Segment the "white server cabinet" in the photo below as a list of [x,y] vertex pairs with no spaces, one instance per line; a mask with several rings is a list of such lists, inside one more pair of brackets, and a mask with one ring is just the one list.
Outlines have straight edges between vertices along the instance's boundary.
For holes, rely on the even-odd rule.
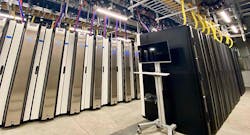
[[18,54],[18,49],[19,51],[20,44],[22,40],[21,40],[23,36],[24,24],[22,23],[18,24],[16,24],[16,27],[12,42],[9,50],[9,54],[7,59],[5,69],[3,75],[2,81],[0,89],[1,94],[0,95],[0,125],[2,125],[2,123],[4,116],[8,96],[9,92],[9,88],[11,84],[12,75],[13,75],[16,63],[16,59]]
[[124,101],[124,71],[123,67],[124,69],[123,62],[123,45],[121,41],[119,40],[116,41],[117,49],[117,65],[118,69],[117,78],[117,91],[118,89],[117,93],[118,97],[116,98],[118,98],[118,102]]
[[32,105],[34,98],[33,98],[34,96],[37,80],[39,70],[40,66],[40,64],[41,56],[44,44],[44,40],[46,31],[46,27],[44,26],[43,25],[40,29],[39,39],[37,43],[36,52],[35,54],[33,67],[31,75],[30,83],[27,96],[25,108],[24,113],[23,121],[27,121],[30,120],[31,111]]
[[66,67],[67,59],[69,44],[69,39],[70,31],[66,31],[66,33],[63,49],[63,56],[61,66],[60,75],[60,79],[58,91],[57,96],[56,108],[56,112],[55,114],[56,116],[60,114],[61,114],[62,98],[63,93],[64,89],[65,75],[65,71]]
[[131,41],[128,42],[129,47],[129,51],[130,55],[129,54],[130,66],[130,78],[131,82],[130,80],[131,84],[131,98],[134,99],[136,98],[135,85],[136,81],[135,83],[134,70],[134,66],[135,68],[134,61],[134,56],[133,49],[133,45]]
[[95,109],[100,108],[101,106],[102,82],[102,75],[103,69],[102,65],[103,51],[103,37],[98,35],[97,34],[94,46],[94,60],[93,75],[94,79],[93,80],[93,84],[92,99],[92,108]]
[[119,42],[115,39],[111,39],[110,56],[110,83],[109,81],[110,86],[109,93],[109,98],[108,96],[110,104],[111,105],[117,104],[117,102],[118,96],[117,98],[118,87],[117,83],[118,83],[117,75],[118,71],[117,62],[117,42]]
[[69,44],[67,57],[65,73],[65,77],[64,88],[62,98],[62,100],[61,113],[64,114],[68,111],[69,111],[69,100],[70,100],[69,96],[72,89],[73,73],[73,69],[72,71],[73,65],[72,67],[73,63],[73,59],[75,46],[75,34],[76,36],[75,32],[71,33],[70,32],[69,39]]
[[7,108],[5,119],[5,127],[17,125],[19,125],[21,121],[23,111],[23,107],[25,99],[26,94],[28,89],[30,78],[30,70],[32,69],[33,65],[33,55],[34,53],[37,40],[37,35],[39,28],[39,24],[31,23],[27,23],[27,25],[23,41],[18,50],[18,54],[16,59],[14,72],[11,77],[11,84],[8,88],[10,92],[8,104],[6,110]]
[[[139,53],[137,43],[136,41],[134,44],[134,65],[133,63],[134,67],[134,71],[136,72],[139,72]],[[140,85],[139,80],[139,74],[134,74],[135,81],[134,86],[137,100],[138,99],[142,98],[140,96],[140,87],[139,83]]]
[[81,104],[81,95],[83,83],[83,78],[85,55],[86,36],[86,33],[80,32],[78,32],[77,43],[77,45],[75,51],[75,56],[73,62],[74,60],[73,66],[74,64],[74,78],[73,83],[71,96],[70,113],[71,114],[79,113],[80,112]]
[[2,50],[0,54],[0,85],[1,85],[3,74],[5,67],[6,61],[8,57],[9,53],[9,49],[10,49],[13,38],[13,36],[16,26],[16,21],[12,21],[12,19],[9,23],[8,29],[5,37],[4,42],[2,46]]
[[93,68],[94,60],[93,62],[94,50],[94,35],[89,35],[88,33],[86,40],[86,51],[85,56],[84,69],[83,80],[82,97],[81,106],[81,110],[88,109],[91,107],[92,94],[93,84]]
[[39,118],[41,110],[42,94],[43,96],[44,88],[45,78],[47,75],[48,69],[48,65],[49,61],[48,61],[51,48],[51,42],[53,38],[53,29],[46,29],[46,32],[44,40],[43,48],[42,50],[40,62],[39,69],[37,77],[37,81],[36,85],[35,90],[32,107],[31,112],[30,120],[35,120]]
[[57,98],[57,102],[56,115],[62,114],[66,114],[69,110],[69,106],[68,108],[69,102],[69,94],[72,88],[73,72],[72,69],[73,59],[75,44],[75,32],[71,33],[73,32],[68,31],[66,37],[66,39],[64,49],[63,60],[63,64],[61,68],[61,75],[63,74],[60,79],[60,84]]
[[132,57],[131,48],[131,42],[127,41],[123,41],[124,47],[124,54],[123,52],[124,57],[123,61],[124,67],[124,98],[126,102],[128,102],[132,100],[132,93],[134,93],[132,88],[131,79],[132,81],[131,70],[131,55]]
[[102,86],[101,101],[101,105],[107,105],[109,102],[109,97],[110,81],[110,45],[109,38],[107,38],[103,37],[103,50],[102,65],[103,69],[102,76]]
[[56,99],[58,91],[59,85],[60,74],[62,58],[63,54],[63,50],[65,38],[65,29],[61,28],[56,28],[55,30],[55,34],[54,41],[52,47],[51,54],[49,60],[49,66],[48,75],[46,79],[46,81],[44,93],[43,103],[42,107],[41,120],[45,120],[54,118],[56,107]]
[[131,98],[134,99],[136,98],[135,88],[135,84],[134,71],[134,61],[133,46],[131,40],[129,43],[129,48],[130,56],[129,54],[130,59],[129,57],[130,61],[130,76],[131,78],[130,77],[131,83]]
[[1,51],[2,47],[5,37],[4,38],[6,31],[7,19],[5,18],[0,17],[0,42],[1,40],[0,47],[0,53],[1,55]]
[[7,18],[4,18],[0,17],[0,37],[5,36],[3,35],[4,33],[4,29],[5,27],[7,22]]

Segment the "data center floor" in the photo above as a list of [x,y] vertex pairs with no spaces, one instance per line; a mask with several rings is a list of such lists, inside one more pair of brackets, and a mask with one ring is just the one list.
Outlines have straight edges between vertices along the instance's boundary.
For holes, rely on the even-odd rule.
[[[99,110],[93,111],[84,111],[77,115],[71,116],[62,116],[58,117],[53,120],[41,122],[36,121],[27,123],[17,127],[4,129],[0,129],[0,135],[27,135],[31,134],[40,135],[110,135],[108,134],[117,135],[135,135],[136,133],[137,124],[145,121],[140,114],[140,101],[136,100],[129,103],[121,103],[115,106],[106,106]],[[241,100],[231,114],[220,130],[219,129],[218,135],[246,135],[250,133],[250,88],[248,88],[244,96],[242,96]],[[143,135],[159,135],[164,134],[152,128],[149,128],[144,131]]]

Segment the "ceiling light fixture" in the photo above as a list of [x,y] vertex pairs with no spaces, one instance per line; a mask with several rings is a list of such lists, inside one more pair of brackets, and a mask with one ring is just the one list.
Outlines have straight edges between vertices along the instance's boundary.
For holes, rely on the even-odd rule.
[[9,15],[9,14],[0,13],[0,17],[9,18],[9,19],[22,20],[22,18],[18,16]]
[[218,13],[220,17],[225,21],[223,22],[230,23],[232,22],[232,20],[228,14],[228,12],[227,14],[224,10],[222,11],[221,11]]
[[111,11],[110,10],[98,7],[97,6],[96,10],[98,13],[103,14],[108,16],[119,20],[126,21],[128,20],[128,17],[125,16]]
[[157,32],[158,30],[157,29],[153,27],[151,31],[153,32]]
[[126,39],[121,37],[117,37],[117,40],[128,42],[132,41],[130,39]]
[[247,30],[247,29],[246,25],[243,25],[243,30]]
[[232,32],[237,33],[239,32],[238,28],[234,25],[232,25],[231,28]]
[[71,26],[69,30],[71,31],[75,31],[74,30],[77,32],[80,32],[89,34],[90,32],[90,31],[77,28],[75,29],[72,27]]

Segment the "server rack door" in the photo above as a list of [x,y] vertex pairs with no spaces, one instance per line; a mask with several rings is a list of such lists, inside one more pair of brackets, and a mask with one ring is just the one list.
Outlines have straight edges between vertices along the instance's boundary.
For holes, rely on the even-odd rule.
[[131,93],[131,98],[134,99],[135,99],[136,96],[135,91],[135,86],[134,88],[135,84],[134,71],[134,56],[132,42],[129,42],[129,53],[130,51],[129,59],[130,63],[129,61],[130,67],[130,79]]
[[89,109],[92,103],[91,102],[92,98],[91,92],[93,88],[93,67],[94,61],[93,63],[94,49],[94,35],[87,35],[86,44],[85,62],[84,65],[84,78],[83,82],[82,95],[81,110],[85,109]]
[[59,81],[60,69],[62,58],[64,42],[65,34],[65,29],[59,28],[57,28],[55,32],[55,36],[53,45],[52,52],[50,60],[50,65],[48,74],[47,83],[45,90],[45,93],[43,107],[42,116],[41,118],[42,120],[51,119],[54,117],[55,108],[57,91],[58,89]]
[[215,72],[215,68],[214,59],[213,51],[211,51],[211,46],[213,46],[212,42],[211,41],[209,36],[206,36],[201,34],[201,37],[203,41],[204,49],[203,49],[207,59],[209,74],[210,79],[211,87],[212,88],[215,102],[215,105],[218,113],[217,114],[217,123],[219,126],[222,120],[222,108],[220,104],[222,103],[221,98],[219,96],[219,90],[217,83],[218,83],[216,75],[218,74]]
[[[206,115],[207,114],[210,119],[212,118],[210,114],[215,109],[211,106],[210,105],[212,104],[208,104],[208,102],[211,103],[210,96],[211,95],[207,79],[206,78],[206,69],[205,60],[202,54],[201,44],[201,40],[200,40],[198,31],[195,30],[190,27],[191,41],[193,45],[192,44],[193,49],[193,53],[195,60],[195,69],[196,69],[198,74],[197,74],[200,86],[200,93],[203,98],[202,105],[203,111]],[[211,121],[207,121],[206,123],[207,127],[207,130],[210,135],[211,133],[211,124],[209,123],[213,123]]]
[[7,19],[5,18],[1,18],[0,16],[0,40],[1,38],[0,42],[1,40],[0,47],[0,53],[1,55],[2,45],[4,41],[3,40],[5,39],[4,35],[6,31],[6,27],[7,23],[6,25]]
[[[143,76],[141,73],[139,76],[138,74],[139,83],[138,83],[140,87],[139,88],[141,103],[141,114],[144,118],[145,116],[145,107],[144,92]],[[138,34],[136,35],[136,39],[135,46],[138,53],[138,46],[142,45],[141,44],[140,37],[142,35]],[[142,72],[142,64],[140,63],[138,63],[138,71],[141,72]],[[138,58],[138,62],[139,60],[139,55],[137,56]]]
[[20,123],[21,117],[23,110],[24,101],[26,92],[28,88],[29,84],[30,73],[30,69],[32,69],[32,61],[35,48],[35,46],[37,39],[37,35],[39,27],[39,24],[28,23],[27,26],[24,38],[23,43],[20,48],[20,54],[17,58],[18,63],[16,67],[16,72],[14,76],[12,77],[15,77],[12,83],[12,89],[10,86],[10,91],[11,91],[9,103],[7,112],[6,117],[5,125],[6,127],[14,125],[19,125]]
[[[139,64],[139,56],[138,47],[136,46],[134,46],[134,68],[135,72],[139,72],[139,66],[138,68]],[[140,95],[141,97],[140,92],[139,77],[139,75],[138,74],[134,74],[135,79],[135,83],[134,84],[136,85],[134,85],[136,93],[136,98],[139,99],[140,99]],[[136,42],[135,45],[137,44]]]
[[131,69],[130,62],[130,56],[131,54],[130,49],[131,47],[129,43],[125,42],[123,42],[124,44],[124,79],[125,77],[124,82],[125,90],[124,88],[125,93],[124,91],[125,95],[125,100],[126,102],[131,101],[131,78],[130,74],[131,76],[131,72],[130,67]]
[[64,114],[68,112],[69,111],[68,107],[69,101],[70,97],[69,99],[69,94],[72,88],[72,82],[73,78],[72,73],[73,73],[72,69],[73,59],[75,44],[75,33],[73,32],[74,33],[70,33],[69,38],[69,44],[67,58],[66,64],[65,75],[64,87],[63,91],[62,98],[61,113]]
[[122,42],[118,40],[117,43],[117,64],[118,68],[117,79],[118,83],[117,81],[117,86],[118,88],[117,87],[118,102],[120,102],[124,100],[124,72],[123,67],[124,69],[123,64],[123,46]]
[[6,18],[0,18],[0,37],[5,36],[3,35],[4,33],[3,34],[4,30],[7,20]]
[[40,30],[39,39],[37,44],[35,56],[34,61],[33,68],[31,72],[31,77],[28,92],[26,102],[24,114],[23,121],[28,121],[30,118],[31,110],[33,99],[34,94],[35,92],[35,88],[37,80],[38,73],[39,69],[40,62],[42,49],[43,49],[44,40],[46,29],[46,27],[42,26]]
[[102,95],[101,100],[101,105],[105,105],[108,104],[109,100],[108,98],[109,96],[109,91],[110,85],[109,81],[110,77],[109,78],[110,70],[110,46],[109,39],[107,38],[103,38],[103,52],[102,65],[103,69],[102,76],[102,90],[101,97]]
[[67,31],[66,34],[64,45],[63,53],[62,64],[61,63],[60,78],[59,87],[57,96],[56,109],[56,114],[54,115],[58,115],[61,114],[62,98],[63,93],[64,89],[65,77],[66,70],[65,72],[66,67],[67,59],[69,44],[69,39],[70,31]]
[[223,95],[222,92],[222,84],[219,72],[219,66],[217,61],[217,57],[215,53],[214,46],[218,46],[217,41],[216,41],[210,37],[208,35],[207,37],[209,40],[209,44],[211,44],[208,48],[210,55],[213,67],[214,76],[215,80],[215,85],[216,85],[219,102],[216,102],[220,104],[220,111],[221,113],[220,120],[219,120],[221,124],[222,124],[225,119],[226,114],[225,105],[225,99],[221,96]]
[[[226,68],[224,68],[224,72],[229,76],[226,78],[230,80],[228,80],[230,85],[231,85],[231,89],[232,90],[228,91],[230,89],[226,89],[224,90],[228,93],[231,103],[232,107],[231,105],[230,111],[231,113],[231,111],[237,103],[238,102],[240,97],[239,86],[237,82],[237,80],[236,75],[234,71],[235,71],[233,64],[233,58],[231,54],[231,52],[228,48],[227,46],[223,45],[224,46],[220,46],[222,55],[224,56],[224,61],[227,65],[226,64]],[[226,88],[228,88],[227,86]],[[226,69],[228,70],[225,70]],[[225,79],[225,76],[224,77]]]
[[78,113],[80,112],[81,102],[81,92],[82,88],[83,74],[84,70],[83,65],[84,67],[85,50],[86,38],[86,34],[84,33],[78,33],[78,37],[77,44],[75,52],[74,70],[74,77],[72,89],[71,100],[71,105],[70,114]]
[[207,102],[212,104],[208,104],[210,116],[211,121],[209,122],[215,124],[211,124],[211,130],[217,128],[218,119],[217,116],[217,108],[215,102],[214,87],[212,81],[213,81],[210,74],[211,73],[211,69],[210,60],[207,55],[207,50],[205,48],[205,41],[204,41],[202,33],[199,32],[201,31],[196,31],[195,36],[197,33],[197,35],[199,39],[199,43],[200,45],[196,47],[201,51],[197,51],[200,52],[197,54],[201,56],[198,57],[200,57],[204,60],[202,61],[201,62],[203,67],[201,68],[205,74],[204,75],[204,80],[206,97],[209,101]]
[[46,30],[43,47],[41,54],[41,56],[39,68],[37,78],[37,82],[36,84],[34,96],[32,106],[31,114],[30,119],[33,120],[38,119],[40,115],[42,104],[41,105],[42,100],[42,96],[44,92],[45,82],[45,78],[47,75],[48,70],[49,58],[51,47],[51,42],[53,38],[53,29],[46,29]]
[[9,53],[9,49],[10,49],[13,38],[13,36],[16,26],[16,21],[12,21],[12,19],[9,23],[8,29],[5,37],[4,42],[2,46],[2,52],[0,54],[0,85],[1,85],[3,74],[5,67],[6,61],[8,57]]
[[232,49],[231,52],[233,59],[233,64],[235,68],[235,72],[237,77],[237,80],[239,87],[241,97],[245,92],[244,82],[242,77],[241,70],[239,64],[237,51],[236,49]]
[[0,89],[1,92],[0,97],[0,122],[2,123],[5,111],[6,106],[8,99],[9,90],[11,83],[12,77],[15,69],[16,61],[17,56],[21,40],[23,35],[24,26],[23,22],[22,24],[18,24],[16,25],[16,29],[13,37],[13,41],[11,44],[9,52],[9,56],[8,56],[5,68],[4,72]]
[[103,49],[103,37],[101,36],[96,36],[95,52],[94,61],[94,78],[93,101],[93,109],[100,108],[101,106],[101,100],[102,86],[101,88],[102,84],[102,65]]
[[110,86],[111,84],[110,91],[110,97],[109,95],[110,103],[111,105],[116,104],[117,104],[117,95],[118,89],[117,82],[118,84],[117,75],[118,70],[117,61],[117,40],[113,39],[111,41],[111,53],[110,66],[111,64],[110,69],[111,69],[110,72]]

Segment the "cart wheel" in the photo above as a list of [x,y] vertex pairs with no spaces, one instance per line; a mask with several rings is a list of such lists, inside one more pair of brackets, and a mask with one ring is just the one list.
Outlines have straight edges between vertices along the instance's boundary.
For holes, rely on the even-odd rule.
[[137,132],[138,134],[142,134],[142,130],[139,128],[138,127]]

